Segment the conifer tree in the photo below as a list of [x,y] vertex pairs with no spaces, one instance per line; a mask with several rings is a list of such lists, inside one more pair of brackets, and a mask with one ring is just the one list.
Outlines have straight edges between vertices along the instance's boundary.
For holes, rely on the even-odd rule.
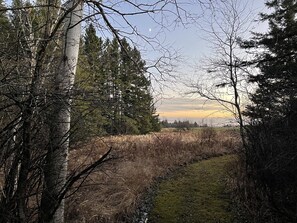
[[269,0],[266,4],[272,11],[268,14],[262,14],[261,16],[264,21],[268,21],[269,27],[268,32],[263,34],[255,34],[254,38],[243,45],[247,48],[254,48],[261,49],[256,57],[256,65],[260,70],[259,74],[251,75],[249,80],[257,84],[257,88],[254,94],[251,95],[252,104],[247,107],[246,114],[251,120],[251,124],[248,129],[247,133],[248,143],[246,155],[247,170],[261,192],[257,196],[269,202],[272,210],[277,210],[276,214],[285,222],[297,222],[297,213],[295,207],[297,204],[297,179],[290,177],[296,175],[297,169],[297,93],[297,23],[296,18],[297,8],[297,4],[295,0]]
[[152,130],[151,115],[151,108],[152,98],[149,91],[150,81],[144,76],[145,70],[145,63],[142,59],[139,51],[135,47],[131,48],[128,43],[124,38],[122,41],[121,60],[122,60],[121,69],[121,74],[123,105],[123,114],[125,118],[125,123],[123,123],[127,132],[130,127],[130,131],[137,133],[145,134]]
[[103,115],[106,108],[106,76],[103,70],[105,62],[103,62],[105,46],[104,41],[96,35],[96,30],[92,24],[87,27],[84,38],[83,36],[82,43],[80,53],[75,87],[76,91],[76,95],[73,108],[73,116],[72,124],[75,130],[72,139],[79,140],[96,135],[105,135],[106,133],[104,126],[106,125],[107,121]]
[[97,35],[94,26],[90,25],[86,30],[82,46],[82,52],[80,56],[80,66],[78,70],[78,76],[77,83],[80,95],[87,95],[87,97],[79,97],[78,105],[81,117],[77,117],[80,123],[79,127],[85,126],[84,134],[110,134],[114,135],[119,134],[144,134],[153,131],[159,131],[160,127],[158,117],[155,113],[155,109],[153,105],[153,100],[150,90],[150,82],[145,75],[145,62],[141,57],[140,53],[136,48],[131,46],[126,39],[121,39],[120,44],[116,38],[104,41]]
[[261,70],[260,74],[250,77],[250,81],[255,82],[259,85],[256,91],[252,96],[253,105],[249,106],[247,113],[251,118],[258,118],[265,122],[275,118],[285,118],[295,114],[295,116],[297,111],[295,106],[297,89],[297,66],[296,62],[297,56],[297,22],[295,18],[297,6],[294,0],[288,0],[276,1],[268,1],[267,6],[274,9],[274,12],[268,15],[262,14],[262,19],[269,21],[269,29],[268,33],[262,34],[257,34],[252,42],[255,47],[262,47],[264,52],[259,54],[257,67]]

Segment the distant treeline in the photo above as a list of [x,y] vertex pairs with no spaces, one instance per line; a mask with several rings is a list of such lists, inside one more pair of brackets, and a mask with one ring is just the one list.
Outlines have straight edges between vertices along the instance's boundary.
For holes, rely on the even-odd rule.
[[183,121],[177,120],[176,120],[173,122],[168,122],[168,120],[164,120],[162,121],[161,122],[161,126],[164,128],[174,128],[187,129],[199,127],[208,127],[208,125],[206,124],[199,124],[195,121],[196,122],[191,122],[188,120]]

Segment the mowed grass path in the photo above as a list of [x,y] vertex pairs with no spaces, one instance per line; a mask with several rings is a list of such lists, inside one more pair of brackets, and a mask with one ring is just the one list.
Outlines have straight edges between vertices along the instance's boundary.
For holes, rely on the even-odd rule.
[[233,221],[232,213],[230,210],[230,200],[228,195],[226,192],[226,167],[235,157],[231,155],[213,158],[196,163],[188,166],[180,171],[172,178],[161,183],[157,195],[154,200],[154,207],[149,215],[148,223],[229,223]]

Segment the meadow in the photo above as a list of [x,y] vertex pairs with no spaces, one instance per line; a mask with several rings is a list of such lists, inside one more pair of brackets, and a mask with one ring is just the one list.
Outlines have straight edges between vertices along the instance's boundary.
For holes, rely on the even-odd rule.
[[97,169],[75,188],[75,194],[68,197],[66,213],[67,218],[66,222],[103,222],[132,222],[132,218],[137,208],[142,204],[144,197],[149,189],[158,182],[158,179],[167,175],[173,171],[190,163],[209,158],[233,153],[240,148],[240,141],[237,129],[231,128],[219,128],[217,129],[207,128],[190,131],[165,131],[158,133],[153,133],[148,135],[104,137],[94,138],[85,144],[74,147],[70,152],[70,169],[74,170],[79,169],[98,158],[111,148],[111,160],[105,163]]

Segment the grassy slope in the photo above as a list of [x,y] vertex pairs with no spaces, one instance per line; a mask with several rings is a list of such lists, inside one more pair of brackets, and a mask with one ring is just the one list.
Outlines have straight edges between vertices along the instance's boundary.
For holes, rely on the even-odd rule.
[[214,222],[226,223],[232,221],[232,215],[228,209],[230,202],[225,190],[225,180],[226,174],[224,169],[225,165],[231,161],[233,157],[229,155],[215,158],[196,163],[187,167],[181,171],[173,178],[167,181],[164,181],[160,186],[159,192],[155,199],[155,207],[152,211],[149,218],[149,222],[175,223],[179,222],[190,223],[210,223]]

